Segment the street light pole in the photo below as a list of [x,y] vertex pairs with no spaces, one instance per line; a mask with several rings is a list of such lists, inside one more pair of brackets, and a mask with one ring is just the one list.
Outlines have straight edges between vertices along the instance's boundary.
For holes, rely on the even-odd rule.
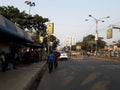
[[[98,44],[97,40],[98,42],[98,23],[99,21],[104,22],[104,20],[102,19],[109,18],[111,17],[109,16],[98,19],[94,17],[91,15],[88,16],[92,18],[95,20],[96,24],[96,32],[95,36],[96,48],[96,54],[97,56]],[[88,21],[88,19],[85,20]]]
[[29,5],[29,16],[31,12],[31,7],[35,6],[35,2],[27,1],[24,2],[28,5]]
[[98,21],[99,20],[95,19],[96,23],[96,32],[95,37],[96,49],[96,54],[97,56],[97,52],[98,46],[97,48],[98,44],[97,42],[98,40]]

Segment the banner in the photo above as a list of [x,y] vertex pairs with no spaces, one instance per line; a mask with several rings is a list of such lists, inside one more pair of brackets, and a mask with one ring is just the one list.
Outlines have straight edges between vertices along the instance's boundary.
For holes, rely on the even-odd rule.
[[47,26],[47,33],[49,34],[53,34],[54,32],[54,23],[48,23]]
[[107,39],[113,38],[112,37],[112,29],[108,29],[107,32]]
[[77,50],[80,50],[81,48],[80,44],[79,46],[78,44],[76,47]]
[[98,32],[96,31],[95,37],[95,41],[99,40],[98,39]]
[[116,45],[114,45],[113,49],[114,47],[114,51],[118,50],[118,46]]
[[39,39],[40,43],[43,43],[43,38],[44,40],[43,36],[39,36]]

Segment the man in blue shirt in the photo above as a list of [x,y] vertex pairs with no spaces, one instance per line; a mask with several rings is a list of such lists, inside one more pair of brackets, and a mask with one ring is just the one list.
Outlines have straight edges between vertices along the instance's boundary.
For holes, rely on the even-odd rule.
[[51,53],[48,55],[47,61],[48,59],[48,64],[49,72],[52,72],[53,68],[53,64],[55,60],[55,54],[53,52],[49,52]]

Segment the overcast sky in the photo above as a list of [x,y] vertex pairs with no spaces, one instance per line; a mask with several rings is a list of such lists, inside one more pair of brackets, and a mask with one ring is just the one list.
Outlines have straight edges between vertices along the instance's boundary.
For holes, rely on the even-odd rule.
[[[98,30],[99,36],[104,38],[104,40],[110,44],[114,41],[120,40],[120,33],[118,29],[114,29],[113,32],[113,38],[108,40],[106,38],[106,28],[107,30],[110,25],[120,25],[120,11],[119,13],[120,5],[120,0],[29,0],[27,1],[35,2],[35,7],[32,7],[31,10],[31,14],[33,15],[38,14],[43,17],[48,18],[49,18],[51,22],[54,22],[54,35],[59,39],[60,39],[62,45],[63,40],[63,36],[64,38],[67,34],[69,36],[76,37],[77,39],[77,41],[82,41],[83,37],[87,36],[87,35],[91,34],[95,35],[95,24],[96,26],[95,20],[89,17],[90,14],[97,19],[102,18],[107,16],[111,16],[110,17],[109,19],[104,19],[105,22],[104,23],[100,22],[98,24]],[[29,14],[29,6],[24,3],[27,0],[0,0],[0,6],[5,6],[12,5],[15,7],[16,7],[22,11],[25,10],[27,14],[28,12]],[[88,21],[85,21],[85,19],[88,19]]]

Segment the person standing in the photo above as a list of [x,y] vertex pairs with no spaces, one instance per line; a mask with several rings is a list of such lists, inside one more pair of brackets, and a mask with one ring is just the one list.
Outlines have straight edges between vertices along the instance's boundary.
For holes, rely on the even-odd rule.
[[47,59],[49,72],[52,72],[53,68],[53,64],[55,60],[55,56],[53,52],[50,52],[50,54],[48,54],[48,58]]
[[11,63],[13,64],[13,69],[16,69],[16,64],[15,57],[16,53],[11,51],[10,54],[10,58],[9,56],[10,62]]
[[3,68],[2,66],[2,72],[5,72],[7,69],[9,62],[9,53],[4,54],[6,53],[3,51],[1,53],[2,64]]

